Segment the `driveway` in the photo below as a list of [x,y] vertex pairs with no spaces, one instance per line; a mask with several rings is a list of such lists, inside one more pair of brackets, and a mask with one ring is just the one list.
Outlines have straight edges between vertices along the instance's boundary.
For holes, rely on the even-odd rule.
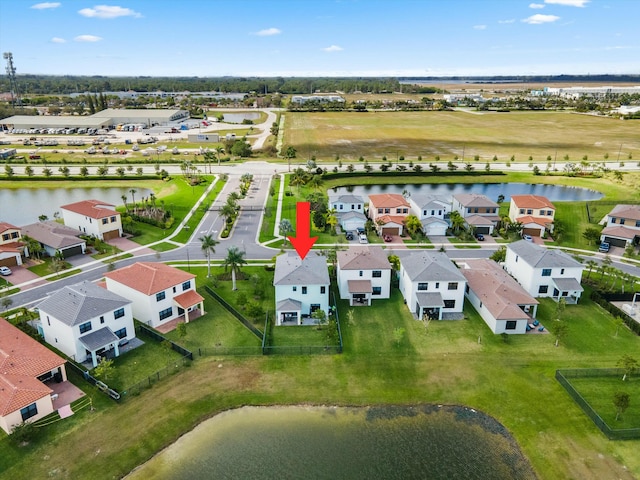
[[109,244],[116,247],[122,251],[125,252],[136,249],[139,249],[135,251],[130,253],[135,256],[147,255],[156,252],[150,248],[142,246],[139,244],[125,237],[118,237],[105,242]]
[[[36,282],[40,277],[26,268],[36,263],[28,259],[22,266],[11,266],[12,274],[8,276],[4,276],[0,277],[14,285],[18,285],[27,282],[35,282],[21,287],[22,290],[46,283],[46,279]],[[4,282],[0,281],[0,285],[4,286]]]

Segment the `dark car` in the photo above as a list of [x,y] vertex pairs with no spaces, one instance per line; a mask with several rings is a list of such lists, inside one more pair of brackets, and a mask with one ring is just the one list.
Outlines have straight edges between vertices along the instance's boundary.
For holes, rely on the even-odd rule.
[[484,241],[484,235],[479,233],[480,234],[476,234],[476,239],[479,241]]
[[347,232],[346,235],[346,239],[349,240],[353,240],[354,238],[353,233],[351,232]]

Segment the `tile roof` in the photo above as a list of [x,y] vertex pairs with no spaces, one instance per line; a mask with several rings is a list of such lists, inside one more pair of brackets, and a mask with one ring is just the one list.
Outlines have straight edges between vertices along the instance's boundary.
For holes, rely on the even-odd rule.
[[358,211],[349,211],[342,213],[338,212],[338,217],[342,220],[348,220],[354,218],[356,218],[362,220],[366,222],[367,218],[364,214]]
[[407,218],[403,216],[391,215],[383,215],[379,217],[376,221],[380,220],[382,223],[383,221],[382,225],[385,225],[390,223],[394,223],[398,225],[403,225],[403,221]]
[[418,303],[421,307],[444,307],[444,302],[441,293],[437,292],[416,292],[416,299]]
[[480,194],[469,193],[469,194],[464,193],[454,195],[453,198],[457,200],[460,204],[466,207],[498,207],[498,204],[494,202],[484,195]]
[[79,238],[82,232],[60,224],[54,221],[48,221],[31,224],[22,227],[22,231],[23,237],[28,236],[43,244],[56,249],[61,249],[85,243],[85,241]]
[[288,298],[277,302],[276,307],[276,311],[301,311],[302,307],[302,302]]
[[89,351],[95,351],[108,345],[119,341],[119,338],[113,333],[111,329],[107,327],[104,327],[77,338]]
[[362,197],[350,194],[344,194],[342,195],[336,195],[330,197],[330,204],[334,203],[365,204],[364,200]]
[[582,267],[582,264],[561,250],[555,249],[548,249],[525,240],[521,240],[510,244],[506,248],[519,256],[525,262],[535,268],[552,268],[557,267],[561,268]]
[[545,197],[536,195],[524,194],[526,195],[511,195],[511,201],[519,208],[530,208],[534,209],[547,208],[555,210],[555,206]]
[[346,250],[337,252],[338,268],[341,270],[352,270],[391,269],[391,265],[383,249],[379,246],[368,246],[366,247],[353,247]]
[[409,203],[407,201],[402,195],[398,194],[388,194],[373,194],[369,195],[370,208],[380,208],[405,207],[409,207]]
[[640,220],[640,205],[619,204],[611,210],[611,212],[607,215],[610,217],[625,218],[627,219]]
[[61,209],[80,214],[91,218],[98,219],[120,214],[115,210],[115,206],[111,204],[97,200],[85,200],[83,201],[77,202],[61,206]]
[[444,252],[424,251],[408,252],[397,251],[401,264],[412,282],[421,281],[465,281],[464,277],[459,270]]
[[35,378],[30,376],[20,375],[0,374],[0,415],[4,416],[17,411],[52,393],[52,390]]
[[451,206],[451,199],[441,195],[415,194],[410,197],[410,202],[415,204],[421,209],[427,208],[432,205],[441,207],[444,206]]
[[8,230],[20,230],[20,228],[13,225],[9,223],[5,222],[0,222],[0,234]]
[[494,220],[493,217],[479,215],[474,214],[464,218],[465,221],[468,225],[479,226],[495,225],[497,220]]
[[520,216],[515,218],[516,222],[518,222],[524,225],[530,224],[534,224],[546,227],[554,221],[549,217],[536,217],[529,215],[524,216]]
[[552,279],[559,291],[581,291],[579,292],[585,291],[581,285],[578,280],[572,277],[567,278],[552,278]]
[[527,314],[518,305],[535,305],[540,303],[525,291],[511,276],[492,260],[484,259],[466,260],[466,268],[462,268],[462,273],[467,280],[469,287],[496,320],[510,320],[527,318]]
[[423,227],[427,225],[434,224],[434,223],[443,224],[448,226],[448,224],[445,220],[435,217],[427,217],[421,221]]
[[132,303],[132,302],[112,292],[87,281],[69,286],[66,286],[50,295],[37,306],[42,314],[49,314],[69,326],[74,326],[80,324],[104,314],[111,312]]
[[326,258],[313,251],[308,253],[303,261],[295,251],[288,251],[276,258],[276,263],[274,275],[274,286],[281,285],[327,285],[330,283]]
[[601,235],[605,235],[610,236],[622,238],[631,240],[640,235],[640,230],[635,230],[624,226],[620,226],[616,225],[616,226],[605,227],[601,232]]
[[372,290],[372,285],[370,280],[347,280],[348,290],[349,293],[372,293],[373,289]]
[[174,297],[174,301],[182,308],[187,309],[204,301],[204,298],[194,290],[188,290],[183,293]]
[[181,284],[196,277],[195,275],[162,263],[146,262],[137,262],[133,264],[104,274],[107,279],[107,286],[111,280],[127,286],[148,296]]

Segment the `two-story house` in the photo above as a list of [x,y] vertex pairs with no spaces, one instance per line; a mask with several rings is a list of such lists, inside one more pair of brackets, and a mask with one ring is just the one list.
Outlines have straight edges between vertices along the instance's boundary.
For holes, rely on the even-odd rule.
[[620,204],[613,208],[606,217],[606,225],[601,234],[601,242],[609,243],[612,246],[625,248],[628,245],[637,245],[640,241],[640,205],[632,205]]
[[65,225],[78,230],[84,234],[96,237],[105,241],[115,238],[121,237],[123,233],[120,213],[115,210],[115,206],[107,203],[96,200],[85,200],[60,207]]
[[522,224],[522,233],[532,236],[543,236],[546,230],[552,234],[555,211],[555,207],[545,196],[531,195],[512,195],[510,200],[509,217],[512,222]]
[[0,266],[5,266],[9,267],[23,264],[22,257],[23,255],[28,256],[28,251],[25,246],[21,241],[21,232],[20,228],[6,222],[0,222]]
[[582,274],[585,266],[561,250],[555,249],[547,249],[524,239],[507,245],[505,264],[504,269],[516,279],[529,294],[534,297],[550,297],[557,301],[563,297],[567,303],[577,303],[583,291],[581,284]]
[[424,234],[428,236],[441,236],[445,235],[449,224],[445,219],[449,217],[451,210],[451,201],[443,196],[423,194],[415,194],[408,198],[410,206],[410,212],[414,215],[421,221]]
[[38,305],[41,328],[46,342],[58,349],[74,360],[81,363],[90,360],[94,368],[98,363],[98,356],[102,354],[119,356],[119,345],[135,338],[131,301],[88,281],[66,286],[50,295]]
[[527,332],[527,325],[534,322],[539,302],[528,293],[493,260],[485,259],[466,260],[461,266],[461,271],[468,283],[466,291],[466,297],[483,319],[487,325],[494,334],[523,334]]
[[373,221],[376,226],[376,230],[379,235],[402,235],[404,221],[409,214],[410,210],[409,202],[400,194],[373,194],[369,196],[369,202],[368,217]]
[[350,194],[342,194],[338,195],[330,196],[329,201],[329,206],[330,210],[334,210],[339,224],[344,231],[350,231],[365,227],[367,218],[364,213],[364,200],[362,197]]
[[399,288],[410,311],[419,319],[426,317],[437,320],[462,318],[466,282],[465,278],[444,252],[424,251],[399,252],[400,261]]
[[276,316],[276,325],[303,325],[303,318],[309,317],[316,310],[320,309],[328,314],[329,304],[329,286],[330,282],[326,257],[312,251],[302,260],[296,251],[284,253],[276,258],[276,262],[273,283],[275,290]]
[[367,246],[365,247],[353,247],[346,250],[337,252],[337,281],[341,299],[348,299],[351,306],[370,306],[373,299],[386,299],[390,297],[391,265],[382,248],[378,246]]
[[498,211],[499,207],[497,203],[494,202],[484,195],[472,193],[457,194],[453,196],[452,209],[460,214],[465,219],[465,223],[471,228],[473,228],[475,233],[482,234],[491,234],[500,220]]
[[63,382],[67,380],[64,359],[17,328],[0,316],[0,426],[7,434],[11,433],[14,427],[25,422],[31,422],[47,416],[55,410],[54,402],[57,396],[53,395],[53,391],[46,382],[52,381]]
[[106,288],[132,301],[133,316],[138,320],[156,328],[183,316],[186,323],[204,313],[204,299],[196,290],[196,275],[162,263],[146,262],[138,262],[105,274]]

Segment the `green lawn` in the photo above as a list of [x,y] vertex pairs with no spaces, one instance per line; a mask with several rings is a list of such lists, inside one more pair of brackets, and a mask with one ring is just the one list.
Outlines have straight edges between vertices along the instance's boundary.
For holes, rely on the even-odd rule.
[[269,195],[265,207],[265,212],[263,216],[259,239],[260,243],[274,238],[273,234],[275,225],[275,221],[278,202],[279,191],[281,180],[280,176],[276,176],[272,181],[271,188],[275,195]]
[[[640,397],[640,379],[633,377],[627,381],[623,381],[621,376],[602,376],[594,377],[572,378],[568,379],[571,384],[607,424],[611,429],[617,429],[640,428],[640,404],[637,402]],[[615,392],[624,392],[630,394],[630,405],[626,411],[616,420],[616,409],[613,402]]]

